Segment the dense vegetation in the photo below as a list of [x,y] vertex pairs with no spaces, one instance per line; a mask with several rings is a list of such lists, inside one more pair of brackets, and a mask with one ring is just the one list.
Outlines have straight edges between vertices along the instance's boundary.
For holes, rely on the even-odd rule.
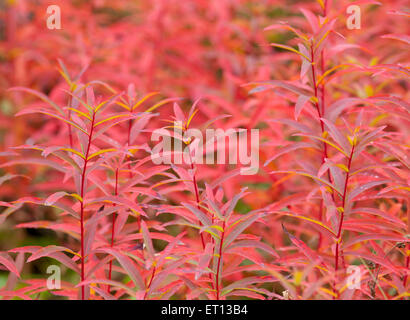
[[[408,299],[410,246],[409,163],[409,12],[406,1],[308,1],[248,0],[62,1],[61,6],[61,30],[46,28],[48,0],[1,2],[0,11],[0,296],[4,299],[115,299]],[[194,128],[205,132],[206,128],[259,130],[259,171],[255,174],[241,175],[242,164],[155,164],[152,159],[155,144],[150,137],[160,127],[193,154],[199,141],[175,133],[175,120],[182,134]],[[348,6],[354,3],[360,7],[360,29],[348,28]],[[61,286],[49,288],[50,266],[57,266],[61,272]]]

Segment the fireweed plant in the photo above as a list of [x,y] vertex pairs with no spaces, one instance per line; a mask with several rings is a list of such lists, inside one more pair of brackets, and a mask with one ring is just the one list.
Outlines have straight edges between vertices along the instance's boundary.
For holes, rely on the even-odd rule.
[[[399,66],[389,65],[366,65],[352,58],[344,61],[337,58],[343,51],[356,48],[364,50],[358,45],[339,43],[343,36],[335,30],[336,15],[328,14],[328,3],[320,3],[324,13],[317,17],[307,10],[302,10],[311,30],[308,34],[286,23],[271,25],[266,30],[284,29],[292,31],[296,37],[291,41],[297,48],[275,43],[270,45],[292,52],[300,57],[301,63],[299,79],[288,81],[275,80],[258,83],[252,92],[258,92],[273,88],[280,88],[291,92],[288,98],[295,102],[293,119],[271,119],[275,123],[280,123],[291,128],[294,140],[280,148],[264,165],[268,165],[279,157],[290,152],[309,149],[312,153],[312,159],[296,160],[293,168],[272,171],[271,174],[288,174],[283,181],[298,176],[310,178],[317,184],[306,195],[288,202],[286,207],[273,213],[307,221],[318,234],[314,251],[283,227],[290,240],[301,252],[305,259],[291,262],[308,264],[310,273],[296,271],[294,278],[297,287],[286,293],[296,297],[302,293],[303,298],[309,298],[313,287],[321,286],[328,281],[328,287],[321,288],[331,297],[349,299],[353,297],[354,291],[348,290],[352,283],[345,269],[357,260],[365,269],[359,273],[367,278],[368,288],[362,294],[374,299],[377,291],[385,300],[390,295],[385,292],[392,288],[383,288],[383,282],[394,284],[394,293],[401,297],[407,296],[406,286],[408,263],[408,257],[405,251],[409,228],[400,218],[368,205],[370,199],[385,205],[397,206],[396,201],[408,201],[408,165],[405,147],[400,133],[386,129],[387,125],[378,125],[385,112],[397,116],[399,123],[408,121],[409,104],[395,95],[375,94],[371,86],[365,87],[366,93],[354,97],[345,78],[355,82],[366,76],[378,74]],[[387,257],[393,249],[403,256],[402,264],[390,270],[385,270],[387,279],[379,279],[380,271]],[[303,283],[304,279],[316,275],[318,282]],[[310,203],[308,212],[300,207],[299,201]],[[373,266],[377,259],[380,268],[375,272],[367,264]],[[402,68],[404,73],[408,75],[408,69]],[[404,203],[399,207],[406,208]]]
[[[2,113],[0,120],[9,133],[1,140],[0,225],[18,232],[47,232],[48,238],[21,241],[15,246],[2,239],[0,250],[0,296],[4,299],[219,299],[408,299],[409,285],[410,232],[408,136],[410,106],[408,101],[408,31],[404,1],[355,1],[362,11],[362,29],[349,30],[346,25],[346,8],[354,2],[317,0],[292,3],[292,9],[281,10],[284,1],[197,1],[193,3],[170,0],[137,4],[119,0],[108,9],[97,4],[65,1],[62,11],[77,19],[65,19],[66,30],[76,30],[78,35],[36,32],[37,24],[16,29],[19,15],[36,13],[31,4],[9,4],[5,35],[0,36],[0,49],[18,48],[5,57],[0,79],[16,103],[15,120]],[[185,136],[194,127],[204,134],[207,128],[260,130],[260,166],[256,175],[241,175],[242,165],[196,163],[199,139]],[[151,139],[158,128],[174,145],[182,145],[188,158],[184,163],[156,163],[155,156],[181,156],[176,152],[157,154],[164,142]],[[86,29],[74,21],[95,15],[99,18],[88,20]],[[137,24],[130,16],[144,12]],[[49,46],[53,39],[59,39],[58,49]],[[50,61],[58,60],[58,74]],[[227,144],[219,152],[230,153]],[[30,33],[37,41],[26,41]],[[78,62],[85,66],[76,73]],[[7,109],[5,99],[0,108]]]

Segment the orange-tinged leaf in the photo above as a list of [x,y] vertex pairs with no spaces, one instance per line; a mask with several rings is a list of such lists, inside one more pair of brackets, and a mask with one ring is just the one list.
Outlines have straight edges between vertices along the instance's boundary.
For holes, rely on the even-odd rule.
[[270,45],[276,47],[290,51],[296,53],[304,58],[308,61],[311,62],[311,60],[306,55],[295,49],[286,45],[279,44],[275,43],[271,43]]
[[90,160],[95,157],[100,155],[104,153],[116,151],[118,150],[114,148],[109,148],[107,149],[103,149],[96,152],[90,155],[87,159],[87,161]]
[[143,236],[145,246],[152,262],[154,261],[155,257],[155,253],[154,249],[148,228],[147,227],[145,221],[141,221],[141,229]]
[[150,93],[146,95],[135,104],[134,105],[131,109],[132,111],[136,109],[137,108],[148,99],[151,97],[159,94],[159,92],[153,92],[151,93]]
[[308,221],[317,225],[325,229],[329,232],[334,236],[337,237],[336,233],[329,227],[327,226],[323,223],[315,219],[300,215],[284,211],[277,211],[274,213],[279,214],[289,216],[300,219]]
[[339,190],[334,186],[330,183],[326,181],[311,174],[305,172],[297,171],[274,171],[270,173],[286,173],[300,175],[308,177],[318,181],[324,184],[341,195],[341,191]]
[[7,90],[9,90],[22,91],[30,93],[36,96],[53,107],[55,109],[62,115],[65,115],[63,110],[55,103],[49,99],[46,95],[38,91],[27,88],[21,87],[14,87]]
[[9,255],[5,252],[0,252],[0,264],[1,264],[7,268],[7,269],[15,274],[19,277],[21,277],[20,276],[19,272],[15,263]]
[[347,64],[339,64],[341,65],[337,65],[328,70],[319,77],[317,81],[317,86],[321,84],[324,79],[331,73],[338,69],[343,68],[351,67],[351,65]]
[[62,148],[61,150],[67,151],[75,154],[79,156],[83,159],[85,159],[84,155],[82,154],[78,151],[74,149],[70,148]]
[[145,111],[145,112],[149,113],[147,112],[151,112],[153,111],[159,107],[167,103],[175,101],[181,100],[181,98],[167,98],[169,99],[165,99],[159,102],[153,106],[149,108],[146,110]]
[[92,121],[91,117],[87,114],[79,110],[74,108],[68,107],[67,110],[69,110],[73,111],[78,114],[86,118],[91,121]]
[[129,111],[131,111],[131,108],[127,105],[126,104],[119,101],[116,101],[116,104],[120,105],[120,106]]
[[120,114],[118,115],[114,115],[110,117],[105,119],[98,122],[94,125],[95,127],[103,123],[116,119],[123,117],[128,117],[131,115],[127,114]]
[[200,109],[196,109],[192,114],[187,121],[186,127],[188,128],[190,124],[190,123],[195,115],[199,110]]

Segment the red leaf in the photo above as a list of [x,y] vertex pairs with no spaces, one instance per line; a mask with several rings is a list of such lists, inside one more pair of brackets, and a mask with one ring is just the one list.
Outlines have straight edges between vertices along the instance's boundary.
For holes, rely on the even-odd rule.
[[0,252],[0,264],[4,265],[10,272],[12,272],[19,277],[20,277],[20,275],[16,265],[12,258],[5,252]]

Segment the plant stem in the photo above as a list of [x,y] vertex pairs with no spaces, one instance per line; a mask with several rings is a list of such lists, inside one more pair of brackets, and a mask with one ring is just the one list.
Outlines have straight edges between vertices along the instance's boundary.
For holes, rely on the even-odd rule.
[[[193,182],[195,194],[196,199],[197,209],[201,211],[200,203],[199,192],[197,184],[196,176],[195,171],[195,167],[193,163],[192,157],[190,151],[189,144],[188,147],[189,156],[190,156],[191,169],[193,173]],[[202,233],[200,233],[200,236],[203,250],[205,250],[206,247],[204,238]],[[212,289],[214,289],[214,287],[211,274],[208,274],[209,276],[210,281]]]
[[[115,231],[116,213],[114,211],[112,219],[111,242],[111,247],[113,247],[114,243]],[[117,168],[115,172],[115,186],[114,195],[117,196],[118,194],[118,181],[119,169]],[[112,278],[112,259],[109,264],[109,280],[113,279]],[[110,292],[110,284],[108,287],[108,292]]]
[[[188,146],[188,150],[190,158],[190,161],[193,178],[193,182],[196,200],[197,207],[201,212],[200,203],[199,191],[198,189],[195,171],[195,167],[192,159],[191,152],[189,145]],[[202,233],[200,233],[201,240],[203,249],[205,249],[205,243],[204,238]],[[186,129],[185,127],[184,132]]]
[[345,181],[343,194],[342,199],[342,205],[343,211],[342,209],[338,230],[337,237],[337,241],[335,249],[335,274],[334,287],[333,289],[336,294],[336,289],[337,275],[339,259],[339,248],[341,241],[341,237],[344,218],[345,209],[347,192],[347,188],[349,179],[350,171],[353,155],[355,149],[355,145],[353,142],[353,144],[350,155],[349,156],[347,168],[348,168]]
[[[193,181],[195,192],[195,194],[197,205],[198,210],[201,210],[200,205],[199,192],[198,190],[196,176],[194,172],[193,174]],[[200,235],[203,249],[205,249],[205,243],[204,238],[202,232]],[[194,170],[194,166],[192,162],[191,163],[191,169]]]
[[156,266],[154,266],[152,272],[150,280],[146,289],[146,292],[145,292],[143,300],[146,300],[148,292],[150,288],[154,277],[156,272]]
[[[70,124],[68,124],[68,128],[69,138],[70,148],[73,148],[73,140],[72,129]],[[68,102],[68,106],[71,107],[72,102],[72,98],[70,94]],[[70,110],[68,110],[68,118],[71,122],[71,117],[72,111]]]
[[[315,105],[319,118],[321,127],[321,133],[323,137],[324,131],[324,124],[321,118],[324,113],[325,109],[324,105],[325,101],[324,99],[325,95],[325,88],[323,83],[321,90],[321,107],[320,109],[319,101],[318,88],[316,80],[316,71],[314,63],[313,43],[311,43],[311,51],[312,67],[311,65],[312,73],[312,78],[315,96],[316,100]],[[323,145],[322,164],[323,164],[328,156],[327,145],[324,141]],[[324,202],[322,198],[320,205],[319,217],[319,221],[322,221],[324,205]],[[321,53],[321,69],[322,75],[324,72],[324,63],[323,50]],[[318,247],[318,251],[320,249],[322,242],[322,235],[319,231]],[[328,170],[328,178],[330,182],[332,181],[330,173]]]
[[[128,146],[130,146],[130,138],[132,126],[133,122],[131,118],[128,122],[127,140]],[[132,171],[131,168],[131,161],[129,161],[128,165],[129,175],[129,179],[132,179],[133,177]],[[141,218],[139,214],[137,217],[138,229],[140,229],[141,225]],[[134,114],[132,113],[134,112],[130,111],[131,116]],[[137,202],[137,199],[136,200]]]
[[[128,147],[130,144],[130,137],[132,125],[132,120],[131,118],[128,122],[128,126],[127,139]],[[129,175],[130,180],[133,176],[131,170],[131,163],[128,163]],[[131,115],[133,115],[132,111],[131,113],[130,111]]]
[[[314,61],[313,42],[311,45],[311,53],[312,63],[311,67],[312,71],[312,76],[314,91],[314,95],[316,99],[315,103],[315,107],[316,107],[320,122],[322,136],[325,131],[324,128],[324,124],[322,120],[321,121],[322,115],[322,113],[320,109],[319,100],[318,89],[316,81],[316,72],[315,68]],[[324,149],[322,157],[322,163],[324,163],[325,159],[326,157],[327,159],[327,145],[324,141]],[[324,106],[321,107],[324,108]]]
[[[200,202],[199,192],[196,178],[195,169],[195,167],[192,158],[189,145],[188,146],[188,150],[190,159],[191,169],[193,173],[193,181],[195,195],[196,199],[197,209],[201,211]],[[204,238],[202,233],[200,233],[200,236],[203,250],[205,250],[206,247]],[[214,289],[214,285],[213,283],[211,274],[209,273],[208,275],[209,277],[212,289]],[[184,133],[187,129],[185,126],[184,131]],[[201,224],[201,222],[198,223]]]
[[[193,173],[193,181],[195,192],[197,206],[198,210],[201,210],[200,203],[199,194],[196,177],[195,173]],[[206,244],[205,246],[205,241],[202,233],[200,233],[200,236],[203,250],[205,250]],[[192,161],[192,157],[191,160],[191,168],[193,172],[195,168]],[[212,277],[210,273],[209,276],[211,283],[212,288],[214,288],[212,281]],[[213,222],[213,217],[212,220]]]
[[[80,204],[80,216],[81,240],[80,238],[81,244],[81,282],[85,281],[85,268],[84,245],[84,193],[84,189],[86,177],[86,173],[88,162],[88,158],[91,144],[92,140],[92,136],[94,128],[95,116],[95,111],[93,111],[93,114],[89,136],[87,148],[84,158],[84,164],[82,173],[81,178],[81,184],[80,195],[81,199]],[[85,290],[84,286],[81,286],[81,300],[84,300]]]
[[223,229],[221,236],[221,238],[219,248],[219,254],[217,266],[216,277],[216,281],[215,279],[216,285],[215,284],[216,289],[216,300],[219,300],[220,298],[220,288],[219,288],[221,263],[222,257],[222,250],[224,238],[225,230],[225,221],[223,221],[222,229]]

